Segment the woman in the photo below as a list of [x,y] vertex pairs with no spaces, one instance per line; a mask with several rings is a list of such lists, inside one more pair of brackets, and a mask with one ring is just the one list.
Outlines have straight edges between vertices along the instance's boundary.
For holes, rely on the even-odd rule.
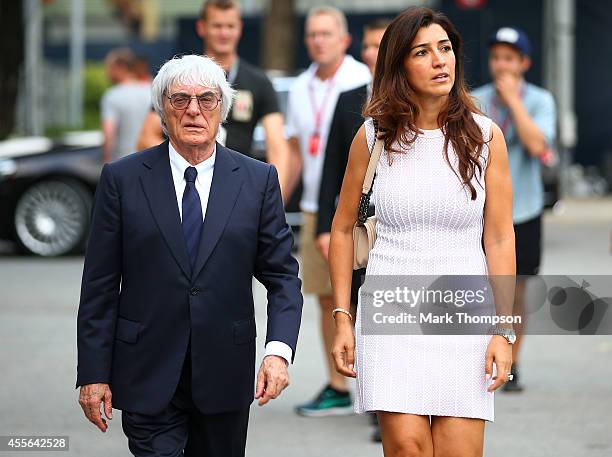
[[[445,16],[425,7],[406,10],[391,23],[382,40],[374,77],[372,97],[364,113],[378,122],[384,146],[374,185],[374,201],[378,219],[376,243],[370,253],[367,275],[515,275],[514,238],[511,215],[511,184],[505,143],[500,129],[487,118],[480,115],[467,91],[463,77],[462,41],[457,31]],[[493,420],[493,391],[506,382],[511,364],[511,339],[502,336],[474,335],[364,335],[357,316],[354,337],[349,313],[336,312],[336,333],[333,353],[338,372],[357,379],[356,412],[377,411],[381,427],[385,456],[434,456],[475,456],[483,453],[484,422]],[[352,229],[356,220],[363,180],[375,139],[374,120],[368,119],[353,139],[338,207],[333,223],[329,257],[336,306],[349,310],[353,246]],[[498,374],[491,380],[494,362]]]

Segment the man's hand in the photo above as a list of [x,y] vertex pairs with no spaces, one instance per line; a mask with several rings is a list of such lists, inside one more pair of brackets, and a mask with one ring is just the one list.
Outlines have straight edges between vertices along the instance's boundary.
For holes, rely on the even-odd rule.
[[274,355],[267,355],[263,360],[257,378],[257,383],[255,399],[259,400],[258,404],[261,406],[265,405],[269,400],[277,398],[280,394],[289,384],[289,379],[287,367],[287,362],[282,357]]
[[328,260],[329,254],[329,250],[331,234],[329,233],[322,233],[317,237],[316,242],[317,246],[322,255],[327,262]]
[[112,394],[109,385],[99,383],[81,386],[80,391],[79,403],[81,406],[88,420],[98,427],[102,432],[106,432],[108,427],[106,421],[102,416],[100,410],[100,403],[104,403],[104,413],[109,420],[112,420]]
[[504,73],[495,79],[495,87],[501,99],[504,104],[510,106],[517,101],[520,101],[520,78],[513,74],[509,73]]

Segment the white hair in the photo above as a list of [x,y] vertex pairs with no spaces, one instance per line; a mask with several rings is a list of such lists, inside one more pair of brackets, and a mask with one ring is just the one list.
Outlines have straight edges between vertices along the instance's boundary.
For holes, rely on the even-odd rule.
[[346,17],[344,13],[339,9],[335,7],[331,6],[318,6],[310,9],[307,15],[306,20],[306,24],[313,16],[324,15],[329,15],[333,17],[337,22],[341,30],[344,35],[348,34],[348,26]]
[[152,82],[151,87],[151,97],[154,110],[160,116],[163,132],[168,135],[164,111],[164,98],[168,96],[168,89],[176,83],[195,85],[199,85],[213,89],[218,89],[221,93],[221,117],[224,122],[230,111],[235,91],[230,85],[222,68],[211,58],[199,55],[174,56],[162,66]]

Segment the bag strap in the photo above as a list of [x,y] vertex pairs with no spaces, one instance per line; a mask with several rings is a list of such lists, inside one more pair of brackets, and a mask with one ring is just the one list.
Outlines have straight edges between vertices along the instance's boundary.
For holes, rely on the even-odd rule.
[[373,185],[375,179],[376,169],[382,152],[384,141],[378,137],[378,122],[374,119],[375,135],[375,142],[371,153],[362,188],[362,193],[360,200],[358,211],[358,220],[362,225],[367,220],[367,216]]

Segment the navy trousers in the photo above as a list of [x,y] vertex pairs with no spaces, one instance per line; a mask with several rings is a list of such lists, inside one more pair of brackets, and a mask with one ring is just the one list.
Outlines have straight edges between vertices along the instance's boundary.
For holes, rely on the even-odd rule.
[[243,410],[217,414],[202,414],[193,403],[191,393],[191,355],[188,349],[178,387],[169,405],[161,413],[154,415],[146,415],[122,411],[122,426],[128,441],[129,450],[135,457],[173,457],[177,456],[194,457],[244,457],[246,442],[249,413],[249,407]]

